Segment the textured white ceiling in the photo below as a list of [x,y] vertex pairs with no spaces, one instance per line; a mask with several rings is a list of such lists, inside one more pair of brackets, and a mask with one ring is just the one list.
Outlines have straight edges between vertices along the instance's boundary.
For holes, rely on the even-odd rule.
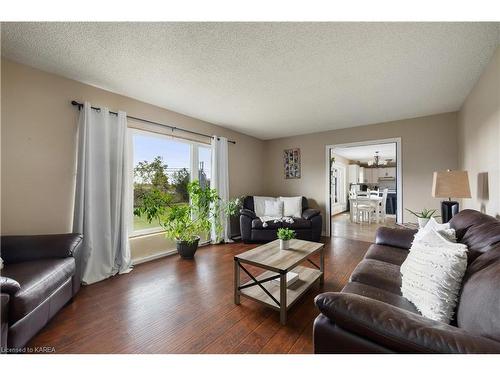
[[458,110],[499,44],[499,23],[305,23],[2,23],[2,55],[10,59],[252,135],[264,139],[329,130]]
[[369,160],[373,159],[376,151],[378,151],[380,156],[384,159],[396,159],[396,143],[384,143],[386,144],[370,145],[363,146],[343,147],[335,147],[332,151],[336,154],[344,157],[352,161],[361,161],[365,162]]

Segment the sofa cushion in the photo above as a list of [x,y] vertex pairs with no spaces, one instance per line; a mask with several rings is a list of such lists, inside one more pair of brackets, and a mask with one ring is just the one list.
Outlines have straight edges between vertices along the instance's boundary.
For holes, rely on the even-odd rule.
[[252,220],[252,229],[259,229],[270,230],[274,229],[275,230],[282,227],[282,222],[280,222],[268,221],[266,227],[263,226],[263,222],[258,218]]
[[469,254],[468,252],[469,262],[471,262],[483,253],[491,249],[495,244],[500,243],[500,221],[495,220],[493,221],[489,221],[476,225],[471,226],[465,233],[461,240],[462,243],[468,246]]
[[350,293],[359,295],[363,296],[380,301],[405,310],[408,311],[419,314],[419,313],[415,306],[405,298],[401,296],[373,286],[356,282],[349,282],[342,290],[343,293]]
[[350,280],[352,282],[357,282],[377,287],[378,288],[401,296],[401,283],[400,266],[381,261],[372,259],[365,259],[360,262],[351,275]]
[[253,196],[246,196],[243,198],[243,202],[242,207],[245,209],[247,209],[254,212],[255,211],[254,202]]
[[312,224],[311,220],[307,220],[302,218],[293,218],[293,223],[291,223],[283,222],[283,227],[287,228],[296,229],[306,229],[311,228]]
[[2,270],[2,274],[15,280],[20,284],[21,288],[13,297],[10,302],[9,319],[11,323],[15,322],[21,319],[32,311],[60,287],[66,281],[71,278],[75,271],[75,261],[73,257],[68,258],[50,259],[45,259],[8,265]]
[[463,279],[462,291],[457,309],[457,325],[471,333],[491,338],[500,341],[500,243],[496,247],[478,257],[475,261],[470,264]]
[[470,227],[481,224],[487,222],[493,222],[497,221],[494,217],[487,215],[475,210],[467,209],[463,210],[454,216],[449,222],[450,226],[456,230],[457,242],[462,242],[462,239]]
[[366,259],[373,259],[400,266],[405,260],[409,253],[407,250],[390,246],[388,246],[373,244],[369,248],[365,256]]

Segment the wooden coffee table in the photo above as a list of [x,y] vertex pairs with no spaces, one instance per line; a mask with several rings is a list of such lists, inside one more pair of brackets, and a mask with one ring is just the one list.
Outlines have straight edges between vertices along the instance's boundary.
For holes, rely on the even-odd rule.
[[[297,300],[309,290],[318,279],[321,286],[324,281],[324,244],[296,239],[290,241],[290,250],[279,250],[279,239],[243,253],[234,257],[234,304],[240,304],[240,296],[246,297],[280,311],[280,324],[286,324],[287,310],[291,308]],[[245,268],[244,263],[267,270],[258,276],[254,276]],[[286,283],[287,273],[291,271],[299,274],[299,279],[287,288]],[[244,271],[252,280],[242,285],[240,279],[240,270]],[[309,259],[313,255],[320,252],[320,262],[319,266]],[[298,265],[306,260],[315,268]],[[272,280],[280,280],[279,284]]]

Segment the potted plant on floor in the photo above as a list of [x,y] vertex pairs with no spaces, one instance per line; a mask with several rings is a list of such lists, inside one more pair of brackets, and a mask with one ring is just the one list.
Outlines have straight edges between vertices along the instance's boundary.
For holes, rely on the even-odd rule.
[[280,249],[283,250],[288,250],[289,248],[289,242],[290,240],[295,238],[295,231],[291,229],[287,228],[279,228],[277,232],[277,237],[279,238],[280,242]]
[[238,210],[241,200],[235,199],[226,203],[222,202],[216,190],[209,187],[202,187],[198,180],[188,183],[187,189],[189,197],[189,203],[175,203],[173,194],[153,188],[145,192],[141,197],[140,203],[134,210],[134,216],[144,216],[149,223],[156,221],[165,231],[165,236],[176,242],[176,248],[182,258],[193,259],[199,244],[200,236],[209,234],[213,223],[217,240],[214,242],[219,242],[222,231],[221,209],[227,215],[234,215]]
[[164,230],[166,237],[176,242],[177,251],[182,258],[192,259],[199,245],[200,235],[208,234],[214,224],[216,235],[219,239],[222,232],[221,209],[229,216],[238,210],[240,200],[232,200],[224,205],[215,189],[200,186],[199,181],[194,181],[189,183],[187,187],[189,198],[189,204],[183,203],[173,203],[173,196],[169,193],[154,189],[147,192],[141,197],[141,204],[133,210],[136,216],[145,216],[148,222],[157,221]]
[[440,217],[438,216],[433,216],[436,211],[436,209],[426,209],[424,208],[423,210],[419,212],[415,212],[409,209],[405,209],[412,214],[417,217],[419,228],[424,228],[430,219],[430,218],[435,217]]

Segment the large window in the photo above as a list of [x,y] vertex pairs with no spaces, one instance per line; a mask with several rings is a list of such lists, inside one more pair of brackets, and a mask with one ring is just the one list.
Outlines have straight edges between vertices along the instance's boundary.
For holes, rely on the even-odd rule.
[[[209,186],[211,175],[211,151],[210,147],[199,144],[149,132],[137,130],[132,130],[133,166],[133,191],[134,207],[140,204],[143,194],[150,189],[154,188],[174,194],[174,204],[188,204],[189,199],[187,189],[187,185],[191,179],[199,179],[202,186]],[[148,223],[145,217],[133,216],[133,235],[153,233],[161,230],[157,222]]]
[[198,146],[198,161],[199,165],[198,172],[198,178],[202,187],[210,186],[211,172],[211,149],[208,147]]

